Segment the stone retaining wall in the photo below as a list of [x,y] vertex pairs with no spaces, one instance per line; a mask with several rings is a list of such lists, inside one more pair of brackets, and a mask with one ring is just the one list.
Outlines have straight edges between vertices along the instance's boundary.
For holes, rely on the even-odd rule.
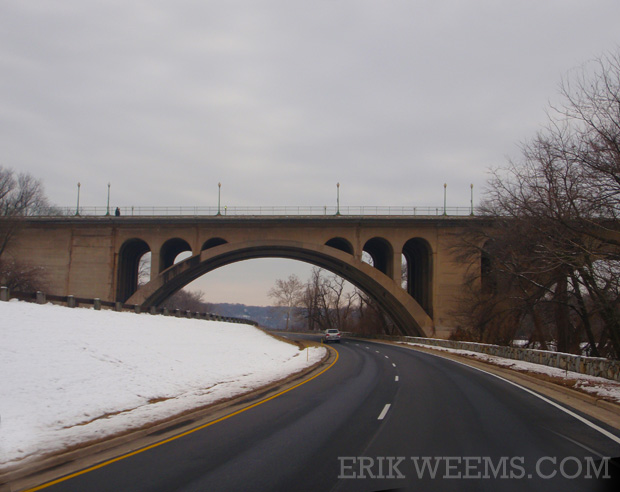
[[581,356],[571,354],[532,349],[484,344],[479,343],[427,338],[402,336],[379,336],[375,338],[395,340],[453,349],[466,350],[509,359],[520,360],[584,374],[620,381],[620,361],[601,358]]
[[575,372],[620,381],[620,361],[555,352],[541,350],[493,345],[478,343],[414,337],[403,337],[409,342],[455,349],[467,350],[500,357],[530,362]]

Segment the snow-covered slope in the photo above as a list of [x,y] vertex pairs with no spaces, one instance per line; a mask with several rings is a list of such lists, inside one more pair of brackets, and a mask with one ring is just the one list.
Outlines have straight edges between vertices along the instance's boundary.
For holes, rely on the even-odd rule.
[[125,429],[168,417],[186,410],[235,395],[284,377],[315,363],[323,357],[325,349],[319,346],[302,352],[295,346],[279,341],[249,325],[86,309],[72,309],[51,305],[40,305],[12,301],[0,303],[0,468],[25,458],[116,433]]

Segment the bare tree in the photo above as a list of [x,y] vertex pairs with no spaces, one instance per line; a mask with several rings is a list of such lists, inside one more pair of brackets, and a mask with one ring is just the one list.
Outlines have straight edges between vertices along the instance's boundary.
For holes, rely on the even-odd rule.
[[146,284],[150,281],[151,275],[152,259],[152,255],[150,251],[142,256],[139,261],[138,268],[138,286],[142,286]]
[[311,276],[306,285],[302,299],[305,317],[310,330],[336,328],[342,331],[349,331],[352,326],[352,321],[359,301],[356,291],[352,291],[346,288],[346,281],[337,275],[325,275],[324,270],[317,268],[313,268]]
[[302,295],[301,304],[308,329],[312,331],[318,330],[327,324],[323,307],[321,300],[322,279],[321,274],[321,269],[313,267],[311,276],[306,285]]
[[28,173],[21,173],[16,175],[14,171],[0,166],[0,216],[7,217],[13,216],[34,215],[45,211],[50,207],[45,196],[41,182]]
[[393,335],[397,333],[397,329],[394,323],[376,301],[360,290],[356,288],[355,293],[357,300],[357,312],[353,322],[353,326],[352,331],[362,334],[380,334]]
[[16,218],[22,216],[34,215],[48,209],[49,205],[45,196],[41,182],[30,175],[22,173],[17,175],[11,170],[0,166],[0,259],[5,252],[8,245],[18,228],[19,223]]
[[276,306],[286,309],[285,314],[286,324],[285,329],[288,330],[293,317],[294,309],[300,306],[302,300],[304,285],[296,275],[292,274],[285,280],[277,279],[274,287],[269,290],[268,295],[270,298],[274,299]]
[[20,224],[19,218],[25,216],[46,212],[50,209],[48,202],[45,196],[41,182],[29,174],[21,173],[16,175],[13,171],[0,166],[0,283],[16,290],[37,290],[43,288],[44,283],[42,269],[18,262],[7,256],[10,243],[19,230]]
[[[581,68],[561,84],[562,103],[550,108],[548,126],[522,146],[522,159],[517,162],[510,162],[506,168],[494,171],[482,210],[494,219],[494,226],[477,238],[470,238],[469,245],[487,260],[488,271],[477,272],[483,286],[476,301],[469,304],[479,309],[477,316],[472,312],[470,318],[481,333],[498,321],[495,332],[504,321],[518,326],[514,329],[529,325],[531,339],[551,336],[561,351],[577,352],[582,341],[588,341],[592,354],[620,357],[620,296],[617,279],[617,266],[620,261],[620,226],[618,214],[620,210],[620,53],[603,57]],[[490,279],[496,283],[489,291]]]
[[4,259],[0,261],[0,285],[7,287],[12,291],[29,292],[44,291],[46,287],[45,277],[45,273],[42,267],[33,266],[18,262],[12,259]]
[[330,325],[342,331],[349,331],[351,318],[355,309],[357,297],[355,290],[352,292],[346,289],[346,281],[340,276],[333,274],[325,278],[322,283],[322,302],[325,309],[326,315],[330,320]]

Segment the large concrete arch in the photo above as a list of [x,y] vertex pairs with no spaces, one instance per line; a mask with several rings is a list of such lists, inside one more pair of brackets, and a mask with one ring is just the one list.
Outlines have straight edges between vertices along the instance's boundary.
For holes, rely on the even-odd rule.
[[328,270],[341,276],[364,291],[372,298],[390,315],[402,334],[421,336],[430,336],[433,332],[433,321],[415,299],[383,273],[349,254],[329,246],[282,240],[257,240],[234,244],[223,244],[204,250],[198,255],[193,256],[170,267],[135,292],[127,302],[148,307],[158,305],[175,292],[202,275],[223,266],[245,260],[260,258],[283,258],[303,261]]

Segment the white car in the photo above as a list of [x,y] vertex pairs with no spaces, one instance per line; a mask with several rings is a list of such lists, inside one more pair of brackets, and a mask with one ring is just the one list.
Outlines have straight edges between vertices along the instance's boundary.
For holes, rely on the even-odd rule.
[[334,342],[340,343],[340,341],[341,335],[338,329],[327,329],[324,333],[323,338],[323,342],[326,343],[333,341]]

